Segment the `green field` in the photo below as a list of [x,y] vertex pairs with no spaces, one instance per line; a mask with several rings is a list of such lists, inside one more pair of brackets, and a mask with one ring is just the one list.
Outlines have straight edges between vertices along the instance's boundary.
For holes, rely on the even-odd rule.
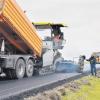
[[70,86],[67,88],[65,88],[65,92],[67,92],[62,96],[62,100],[100,100],[100,78],[95,77],[91,76],[86,76],[88,77],[85,77],[79,80],[77,80],[73,82],[75,86]]

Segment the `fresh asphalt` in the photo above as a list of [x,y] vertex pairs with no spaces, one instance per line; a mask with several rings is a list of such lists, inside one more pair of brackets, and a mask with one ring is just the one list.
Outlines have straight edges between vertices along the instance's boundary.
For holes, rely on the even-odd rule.
[[54,83],[54,82],[63,80],[67,78],[72,77],[79,74],[80,73],[53,73],[55,74],[51,74],[46,76],[37,76],[30,78],[25,78],[21,80],[8,80],[0,81],[0,100],[13,95],[17,95],[21,93],[22,92],[23,92],[33,89],[44,86],[50,84]]
[[[0,82],[0,100],[4,99],[8,97],[17,95],[23,92],[38,88],[46,85],[54,83],[58,81],[59,81],[72,77],[79,75],[81,74],[76,72],[71,73],[67,73],[59,72],[60,73],[55,73],[43,76],[34,76],[31,78],[26,78],[19,80],[10,80],[2,79],[1,77]],[[84,69],[84,72],[91,70],[90,69],[89,65],[86,65]],[[97,68],[100,68],[100,65],[97,65]]]

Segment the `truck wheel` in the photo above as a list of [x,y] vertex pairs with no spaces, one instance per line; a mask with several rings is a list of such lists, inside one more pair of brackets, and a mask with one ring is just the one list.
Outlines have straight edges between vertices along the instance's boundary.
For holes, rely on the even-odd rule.
[[32,77],[33,76],[34,68],[34,64],[32,60],[30,59],[29,59],[26,66],[26,76],[28,77]]
[[25,71],[25,61],[22,59],[18,59],[16,63],[16,64],[15,68],[16,66],[15,70],[16,74],[16,78],[20,79],[24,77]]

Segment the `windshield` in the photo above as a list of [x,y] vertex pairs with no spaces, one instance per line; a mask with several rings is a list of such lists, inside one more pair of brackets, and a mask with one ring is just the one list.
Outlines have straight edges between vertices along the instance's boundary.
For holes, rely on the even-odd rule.
[[[60,26],[59,30],[55,29],[57,30],[51,29],[53,30],[49,29],[37,29],[38,32],[40,37],[41,37],[42,40],[51,40],[51,38],[53,37],[58,33],[62,33],[64,38],[64,34],[63,33],[65,28],[61,27]],[[51,33],[52,30],[52,34]],[[52,35],[52,37],[51,36]]]
[[50,37],[51,39],[51,30],[49,29],[37,29],[38,32],[40,37],[43,39],[41,40],[45,40],[45,38]]

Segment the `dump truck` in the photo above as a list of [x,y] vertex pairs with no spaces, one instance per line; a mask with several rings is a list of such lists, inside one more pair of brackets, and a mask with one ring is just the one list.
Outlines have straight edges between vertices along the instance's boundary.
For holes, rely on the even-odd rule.
[[[61,55],[58,53],[58,49],[62,49],[62,43],[59,42],[56,47],[56,44],[54,49],[53,45],[54,47],[54,42],[51,38],[51,40],[42,40],[38,33],[37,28],[42,27],[44,27],[44,25],[38,24],[32,24],[25,14],[19,6],[15,0],[0,0],[0,49],[1,47],[0,54],[0,73],[5,73],[7,78],[15,78],[20,79],[24,77],[24,76],[29,77],[33,76],[34,72],[43,73],[49,72],[50,70],[54,71],[55,70],[54,65],[56,61],[58,55]],[[61,34],[60,27],[64,27],[64,25],[60,24],[49,24],[50,29],[53,30],[58,30],[60,31],[58,34],[58,35],[62,34],[62,38],[63,37],[63,36],[62,32]],[[61,38],[60,40],[62,41],[65,39]],[[45,26],[48,27],[47,23]],[[54,37],[56,37],[55,35]],[[58,28],[55,28],[56,27]],[[52,36],[51,37],[52,39]],[[58,48],[59,47],[61,48]]]

